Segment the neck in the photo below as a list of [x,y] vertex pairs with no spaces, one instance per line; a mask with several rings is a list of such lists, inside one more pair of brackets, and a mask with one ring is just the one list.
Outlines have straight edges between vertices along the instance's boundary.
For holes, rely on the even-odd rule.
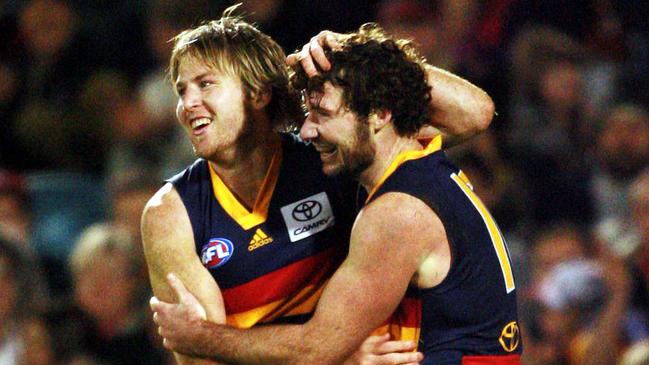
[[210,159],[210,163],[218,175],[228,187],[243,204],[249,208],[253,207],[264,180],[273,157],[277,151],[281,147],[279,134],[271,131],[263,134],[255,134],[255,138],[246,138],[247,141],[239,142],[233,150],[225,152],[221,158]]
[[358,180],[369,193],[377,185],[395,158],[402,152],[420,150],[424,147],[417,141],[415,137],[406,137],[397,135],[395,131],[390,127],[386,127],[376,134],[374,140],[376,148],[374,162],[360,174]]

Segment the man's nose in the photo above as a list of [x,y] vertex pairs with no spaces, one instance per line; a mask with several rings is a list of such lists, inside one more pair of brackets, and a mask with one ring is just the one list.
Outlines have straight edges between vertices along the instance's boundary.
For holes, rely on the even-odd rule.
[[182,98],[183,106],[185,110],[190,110],[200,105],[202,101],[200,92],[197,90],[192,90],[188,87]]
[[318,124],[314,122],[310,115],[307,115],[307,117],[300,129],[300,138],[305,141],[308,141],[317,138],[319,134],[318,131]]

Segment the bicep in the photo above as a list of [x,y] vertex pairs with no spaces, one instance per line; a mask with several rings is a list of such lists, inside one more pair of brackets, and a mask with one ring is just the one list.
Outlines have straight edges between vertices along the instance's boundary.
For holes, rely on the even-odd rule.
[[148,268],[150,280],[153,292],[161,301],[176,302],[176,298],[165,277],[172,272],[180,278],[192,294],[196,297],[206,310],[209,320],[219,323],[225,322],[225,316],[222,298],[217,284],[205,267],[201,263],[199,258],[195,251],[193,233],[189,219],[183,204],[178,195],[170,185],[166,185],[151,200],[145,209],[142,219],[142,236],[145,256]]
[[[415,199],[401,194],[380,198],[362,211],[353,228],[348,257],[330,280],[321,298],[313,318],[308,325],[319,329],[321,336],[327,335],[326,342],[334,349],[344,349],[346,355],[352,353],[372,331],[379,327],[394,311],[405,294],[407,288],[426,250],[426,245],[422,238],[411,234],[421,217],[418,203],[412,204]],[[345,336],[339,336],[344,330]]]

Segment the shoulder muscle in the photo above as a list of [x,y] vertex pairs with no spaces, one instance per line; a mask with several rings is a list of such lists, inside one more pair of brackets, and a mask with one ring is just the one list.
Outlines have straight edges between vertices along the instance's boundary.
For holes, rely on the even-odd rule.
[[[364,242],[363,245],[374,245],[379,250],[386,250],[394,259],[396,264],[409,268],[412,275],[413,282],[419,286],[430,287],[440,282],[446,274],[450,265],[450,249],[443,224],[438,216],[429,206],[419,199],[408,194],[397,192],[391,192],[380,196],[361,211],[354,227],[352,235],[352,243]],[[350,247],[350,252],[355,249],[354,243]],[[431,263],[435,264],[431,270]]]

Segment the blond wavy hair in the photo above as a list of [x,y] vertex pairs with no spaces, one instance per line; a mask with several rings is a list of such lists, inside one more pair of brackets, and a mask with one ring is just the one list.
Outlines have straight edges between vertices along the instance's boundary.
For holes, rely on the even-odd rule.
[[302,116],[299,98],[289,85],[285,54],[282,48],[271,38],[243,20],[241,16],[233,15],[240,4],[227,8],[220,19],[206,22],[194,28],[183,31],[174,38],[174,45],[170,61],[169,74],[172,84],[177,79],[180,65],[183,60],[190,58],[200,61],[220,72],[223,72],[240,79],[248,97],[264,92],[270,92],[272,96],[267,111],[274,127],[281,129],[294,129]]

